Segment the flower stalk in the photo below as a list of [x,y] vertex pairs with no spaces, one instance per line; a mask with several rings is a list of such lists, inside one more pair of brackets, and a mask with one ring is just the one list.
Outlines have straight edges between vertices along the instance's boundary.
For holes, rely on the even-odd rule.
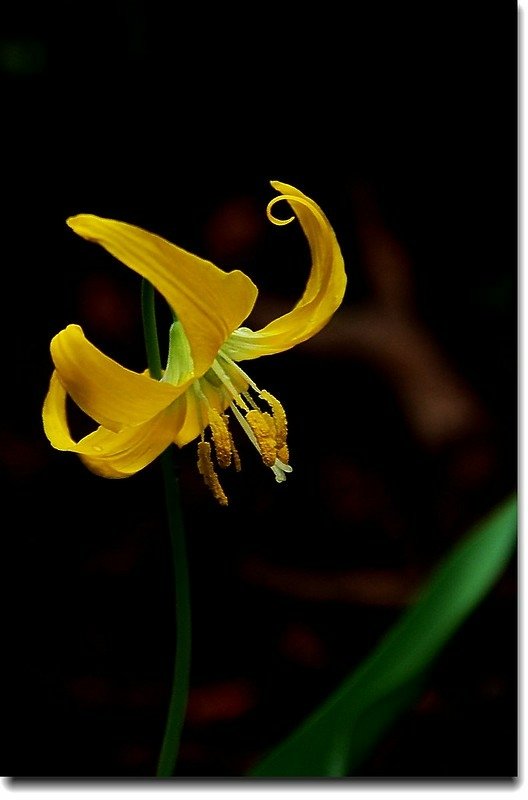
[[[187,704],[191,653],[191,618],[189,581],[184,526],[181,504],[179,481],[174,462],[174,445],[170,445],[160,456],[164,483],[167,515],[171,542],[174,573],[175,611],[176,625],[176,648],[171,693],[164,736],[157,767],[156,777],[171,777],[175,772]],[[162,368],[158,341],[155,310],[155,298],[153,286],[143,278],[142,285],[142,311],[144,335],[149,373],[156,381],[162,378]]]

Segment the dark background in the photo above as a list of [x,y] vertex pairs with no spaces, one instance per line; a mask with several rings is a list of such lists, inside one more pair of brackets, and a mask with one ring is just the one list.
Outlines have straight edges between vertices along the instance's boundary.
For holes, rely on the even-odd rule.
[[[77,10],[68,4],[36,9],[22,4],[2,21],[0,48],[3,108],[3,303],[4,382],[0,448],[8,577],[15,577],[4,607],[15,680],[6,683],[14,708],[4,771],[20,776],[148,776],[154,773],[167,707],[173,652],[172,594],[169,546],[158,465],[126,481],[107,481],[90,474],[73,455],[52,451],[41,430],[41,407],[51,372],[48,341],[66,324],[77,321],[97,347],[133,369],[144,369],[138,279],[99,249],[75,237],[63,222],[70,213],[91,212],[139,224],[228,269],[243,268],[263,293],[252,324],[268,320],[299,298],[308,266],[306,245],[296,227],[274,228],[264,218],[272,178],[292,183],[318,202],[334,225],[350,278],[343,306],[319,337],[283,355],[249,363],[252,378],[280,398],[288,411],[293,475],[279,487],[239,436],[244,472],[224,480],[231,501],[228,510],[217,507],[196,472],[194,444],[182,450],[180,462],[192,580],[194,637],[191,698],[178,775],[218,778],[240,776],[353,670],[397,618],[417,585],[466,529],[515,489],[517,460],[517,10],[515,2],[469,4],[358,3],[343,11],[331,3],[198,7],[110,0]],[[443,651],[418,702],[396,723],[358,772],[361,777],[507,777],[517,772],[517,625],[516,564],[512,563],[496,587]]]

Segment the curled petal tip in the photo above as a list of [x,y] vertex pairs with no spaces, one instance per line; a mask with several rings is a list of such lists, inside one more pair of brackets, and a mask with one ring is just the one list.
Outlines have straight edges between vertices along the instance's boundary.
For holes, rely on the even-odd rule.
[[71,216],[66,219],[66,224],[77,234],[87,239],[95,239],[96,237],[92,229],[94,220],[95,221],[99,218],[94,215],[83,213]]
[[66,219],[66,223],[70,228],[75,229],[75,228],[77,221],[81,215],[77,214],[79,215],[74,215],[70,216]]
[[296,215],[305,234],[311,252],[312,264],[303,295],[291,311],[277,318],[258,331],[242,328],[232,334],[228,343],[231,357],[235,360],[243,360],[285,351],[317,334],[328,322],[341,303],[344,295],[347,280],[342,253],[331,225],[320,207],[310,198],[294,187],[277,181],[271,181],[272,186],[280,193],[267,205],[267,218],[276,225],[285,225],[292,221],[292,217],[276,217],[272,212],[277,203],[286,200]]

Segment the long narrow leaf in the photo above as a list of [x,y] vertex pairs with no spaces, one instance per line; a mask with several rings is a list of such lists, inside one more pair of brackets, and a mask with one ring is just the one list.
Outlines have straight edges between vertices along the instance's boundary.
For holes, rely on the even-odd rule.
[[376,648],[324,703],[320,706],[289,736],[251,770],[250,775],[257,777],[341,777],[350,774],[361,762],[386,729],[412,700],[423,682],[425,672],[444,645],[483,598],[503,571],[511,556],[515,545],[517,510],[516,497],[508,499],[457,543],[423,588],[416,601],[402,616]]

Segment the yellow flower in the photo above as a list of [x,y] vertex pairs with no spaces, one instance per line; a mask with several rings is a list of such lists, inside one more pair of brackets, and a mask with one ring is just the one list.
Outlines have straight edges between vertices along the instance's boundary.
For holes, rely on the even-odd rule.
[[[215,469],[209,435],[219,467],[241,467],[225,411],[229,408],[279,483],[290,470],[286,440],[286,417],[280,402],[267,391],[261,391],[237,362],[285,351],[313,336],[325,326],[342,301],[347,281],[340,249],[330,223],[316,203],[294,187],[274,180],[271,184],[280,194],[268,203],[267,213],[269,220],[282,226],[295,218],[278,219],[270,212],[276,202],[287,200],[298,219],[310,246],[312,265],[304,293],[293,309],[256,332],[241,326],[251,312],[258,293],[255,285],[241,270],[227,272],[153,234],[132,225],[83,213],[67,220],[68,225],[82,237],[97,242],[120,261],[153,284],[174,311],[175,321],[170,329],[168,361],[161,380],[126,369],[89,343],[79,325],[69,325],[51,340],[51,355],[55,367],[43,408],[44,431],[55,449],[77,453],[88,468],[100,475],[111,478],[128,477],[145,467],[172,443],[181,447],[198,438],[198,469],[220,503],[228,504]],[[99,427],[76,443],[70,434],[66,413],[67,394]]]

